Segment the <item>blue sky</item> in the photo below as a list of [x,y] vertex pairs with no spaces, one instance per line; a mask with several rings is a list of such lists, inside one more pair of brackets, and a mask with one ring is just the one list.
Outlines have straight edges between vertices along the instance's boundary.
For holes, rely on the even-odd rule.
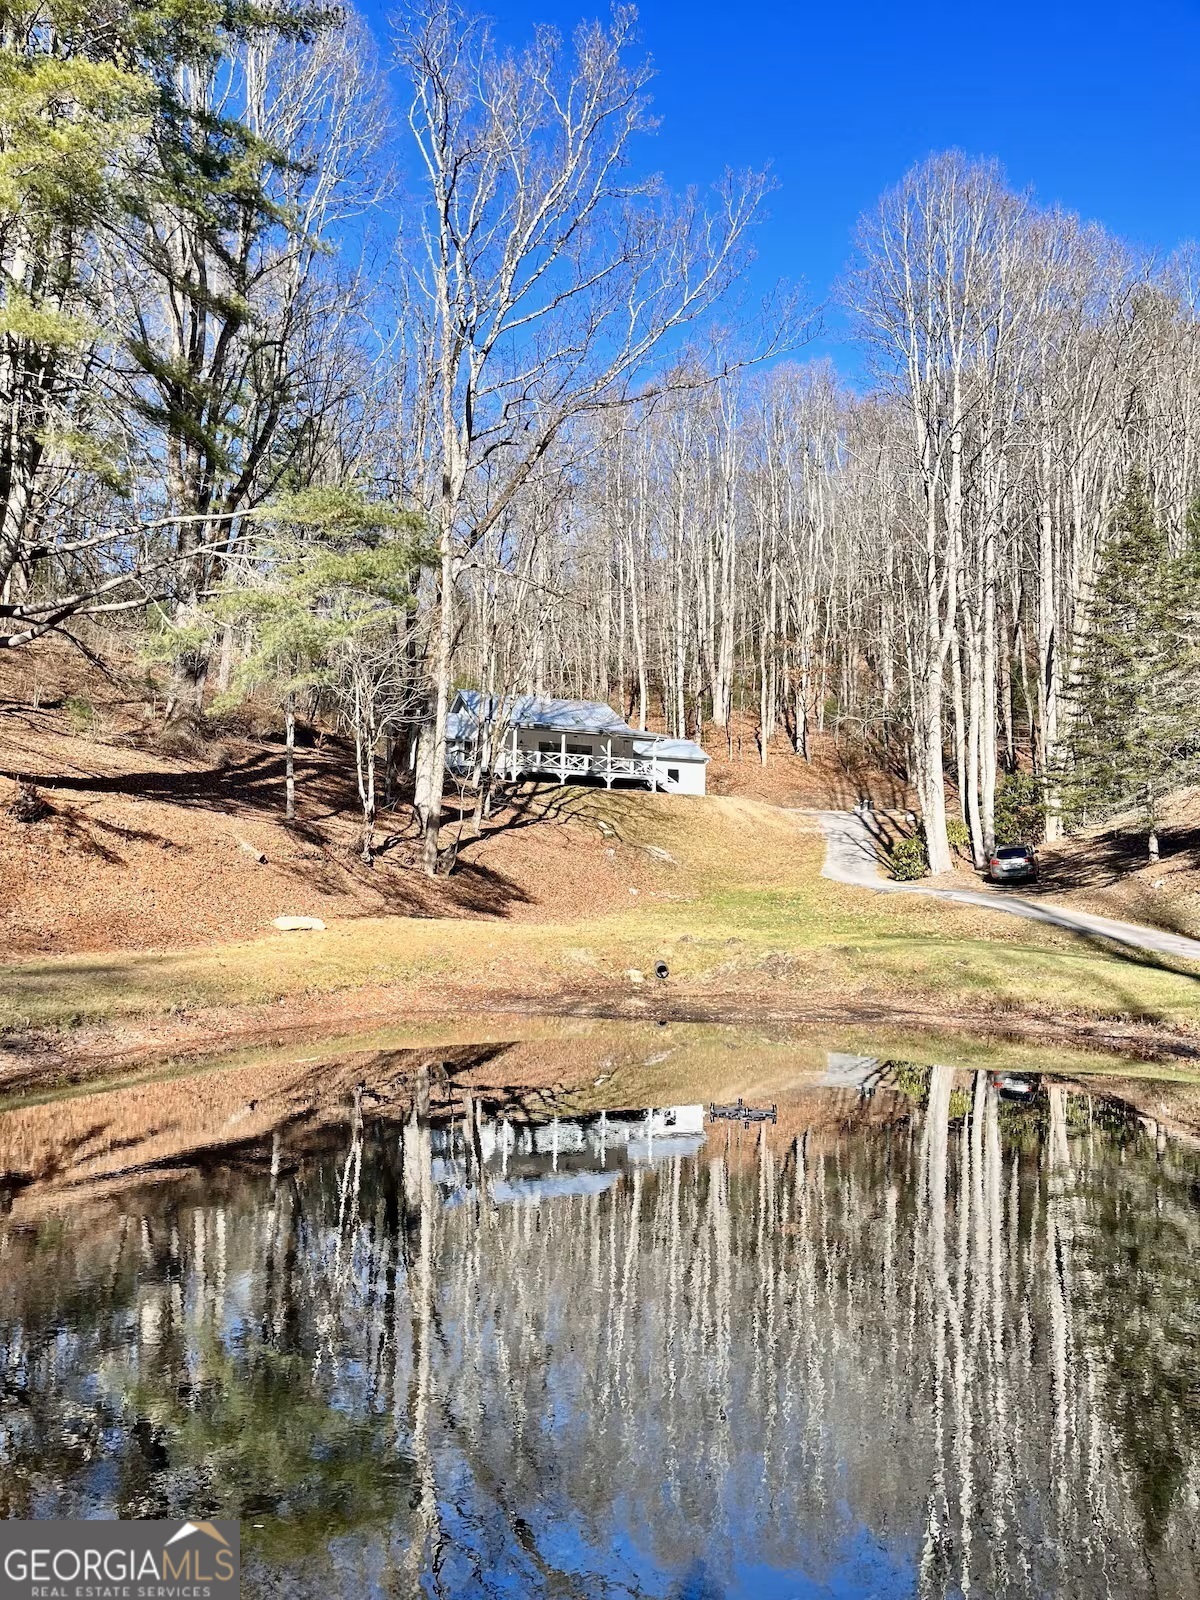
[[[639,7],[644,45],[658,68],[653,97],[663,125],[639,158],[677,187],[709,181],[726,166],[770,165],[779,184],[758,237],[755,276],[764,286],[780,277],[805,279],[815,299],[824,299],[845,261],[856,216],[913,163],[931,151],[952,146],[1001,159],[1013,183],[1163,252],[1200,233],[1200,0],[1092,0],[1009,0],[1005,5],[943,0],[904,4],[873,0],[817,6],[682,0],[647,0]],[[584,0],[496,0],[483,5],[503,38],[517,43],[535,20],[549,21],[568,31],[581,16],[605,12]],[[853,356],[833,341],[823,343],[845,371],[854,370]],[[376,2],[367,12],[379,27],[386,8]]]

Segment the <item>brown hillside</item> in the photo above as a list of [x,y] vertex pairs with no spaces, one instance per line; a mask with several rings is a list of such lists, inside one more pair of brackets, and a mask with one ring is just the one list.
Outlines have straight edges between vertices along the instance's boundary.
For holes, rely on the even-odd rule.
[[[357,802],[349,754],[333,739],[297,753],[297,822],[289,827],[283,816],[284,757],[279,733],[222,727],[212,743],[163,749],[150,705],[127,685],[107,684],[91,670],[60,659],[53,680],[42,663],[24,656],[0,661],[0,953],[10,958],[35,953],[176,947],[253,936],[282,913],[342,918],[387,915],[550,920],[584,906],[601,912],[630,904],[631,892],[652,893],[660,871],[646,854],[603,839],[595,829],[552,825],[557,795],[545,790],[496,818],[483,840],[464,842],[458,871],[448,880],[431,883],[413,867],[416,843],[408,808],[380,814],[376,840],[384,845],[371,868],[360,862]],[[32,778],[50,809],[42,820],[21,823],[7,813],[21,778]],[[267,857],[260,865],[242,843]]]
[[899,776],[883,770],[839,744],[830,734],[813,736],[809,762],[795,754],[786,735],[778,734],[768,744],[766,764],[761,761],[754,722],[744,715],[733,717],[728,737],[723,729],[706,728],[704,746],[711,758],[708,774],[709,793],[741,796],[784,807],[850,809],[865,797],[879,810],[904,810],[915,804],[915,796]]
[[[379,814],[375,865],[361,863],[352,759],[336,739],[323,737],[297,753],[297,822],[284,822],[282,733],[269,711],[220,719],[202,735],[163,735],[161,694],[151,679],[131,668],[109,679],[78,653],[51,646],[0,658],[0,956],[170,948],[252,937],[284,913],[340,918],[377,916],[486,917],[545,922],[609,912],[671,894],[670,871],[645,854],[573,821],[557,790],[543,786],[497,816],[479,841],[464,837],[458,868],[448,880],[431,883],[416,868],[416,837],[407,805]],[[762,766],[749,722],[734,726],[731,758],[723,735],[706,742],[719,752],[710,769],[711,792],[792,806],[852,804],[866,787],[882,802],[894,789],[880,775],[860,772],[836,756],[832,740],[819,740],[811,765],[797,758],[780,737]],[[34,780],[49,809],[39,821],[20,821],[7,812],[21,778]]]
[[1070,839],[1041,849],[1041,891],[1052,898],[1062,898],[1083,909],[1200,938],[1200,788],[1178,790],[1167,802],[1160,836],[1161,860],[1149,863],[1145,835],[1133,816],[1121,816]]

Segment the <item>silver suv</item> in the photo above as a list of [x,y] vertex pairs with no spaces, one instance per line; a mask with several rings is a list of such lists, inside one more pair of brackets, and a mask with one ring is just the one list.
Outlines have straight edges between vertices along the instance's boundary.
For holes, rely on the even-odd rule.
[[996,848],[988,860],[987,875],[990,880],[997,883],[1034,882],[1038,877],[1038,866],[1034,848],[1029,845],[1004,845]]

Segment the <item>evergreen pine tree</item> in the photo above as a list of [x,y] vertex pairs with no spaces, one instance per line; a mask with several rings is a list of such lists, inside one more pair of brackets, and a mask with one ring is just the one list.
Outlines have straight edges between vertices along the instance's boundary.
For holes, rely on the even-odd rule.
[[[217,624],[237,620],[250,625],[252,643],[235,677],[234,695],[265,687],[276,694],[285,716],[285,807],[288,820],[295,817],[294,751],[297,694],[334,685],[347,656],[366,649],[379,653],[394,677],[403,675],[404,665],[395,637],[397,621],[414,606],[413,585],[422,563],[430,559],[420,517],[414,513],[375,503],[349,488],[318,486],[286,495],[259,516],[273,531],[258,540],[254,582],[233,584],[218,594],[210,614]],[[363,859],[370,862],[374,799],[373,767],[362,798],[364,812]],[[373,719],[368,728],[354,722],[361,790],[364,762],[373,762]]]
[[1135,473],[1114,513],[1093,589],[1084,608],[1076,648],[1077,667],[1072,686],[1073,728],[1063,791],[1067,807],[1081,820],[1099,819],[1125,809],[1135,810],[1146,834],[1150,859],[1158,859],[1162,803],[1168,793],[1200,776],[1200,718],[1197,635],[1200,618],[1200,541],[1191,536],[1183,554],[1173,558],[1143,477]]
[[[187,388],[191,373],[171,370],[140,317],[123,326],[99,263],[116,238],[136,235],[135,258],[170,285],[165,261],[152,259],[155,242],[200,239],[223,267],[220,291],[189,254],[175,272],[202,311],[224,297],[243,324],[249,315],[228,243],[253,228],[294,227],[271,192],[271,179],[289,157],[264,145],[227,94],[208,107],[199,88],[216,81],[236,50],[250,40],[304,39],[337,15],[301,0],[215,0],[197,5],[171,0],[2,0],[0,33],[0,387],[6,414],[0,437],[0,589],[22,560],[45,512],[40,498],[58,468],[69,462],[115,491],[126,486],[125,435],[129,409],[190,438],[207,428],[213,396]],[[152,407],[136,383],[97,384],[97,372],[130,361],[163,390]]]

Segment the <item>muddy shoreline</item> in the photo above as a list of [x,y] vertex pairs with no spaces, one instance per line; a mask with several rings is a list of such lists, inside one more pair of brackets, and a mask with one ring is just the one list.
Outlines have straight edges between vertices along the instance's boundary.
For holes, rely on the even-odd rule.
[[785,992],[689,991],[666,986],[633,993],[615,986],[607,992],[562,989],[554,993],[486,992],[446,989],[417,996],[407,988],[368,988],[290,999],[267,1005],[223,1007],[67,1031],[10,1033],[0,1037],[0,1095],[46,1092],[100,1081],[156,1064],[180,1065],[251,1047],[284,1048],[393,1023],[466,1023],[478,1017],[755,1026],[874,1027],[970,1037],[982,1043],[1068,1049],[1200,1072],[1200,1037],[1183,1030],[1148,1023],[1046,1013],[897,1005],[887,1001],[802,1004]]

